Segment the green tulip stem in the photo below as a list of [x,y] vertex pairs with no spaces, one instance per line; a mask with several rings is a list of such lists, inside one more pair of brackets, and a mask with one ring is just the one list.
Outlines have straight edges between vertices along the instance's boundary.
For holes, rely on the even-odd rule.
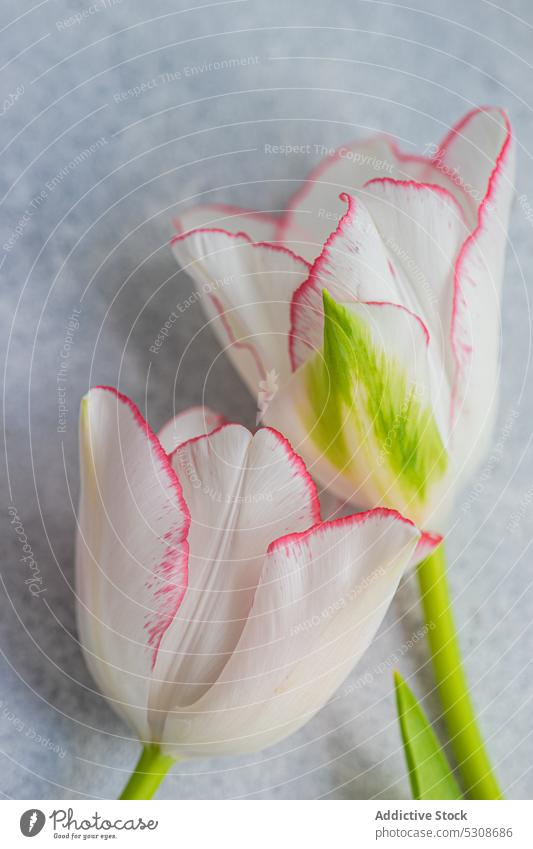
[[478,726],[469,693],[452,613],[451,602],[447,583],[444,545],[440,544],[418,567],[418,577],[424,613],[428,626],[428,636],[435,678],[452,746],[467,797],[473,799],[499,799],[503,798],[490,764]]
[[121,800],[150,800],[166,775],[170,766],[174,763],[175,759],[161,753],[159,746],[148,746],[144,747],[134,770],[120,797]]

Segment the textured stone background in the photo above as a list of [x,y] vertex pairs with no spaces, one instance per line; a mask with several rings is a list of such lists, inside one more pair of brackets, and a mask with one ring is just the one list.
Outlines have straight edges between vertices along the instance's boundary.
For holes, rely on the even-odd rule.
[[[168,246],[172,215],[194,200],[220,200],[279,211],[316,157],[265,155],[265,144],[323,143],[330,146],[381,128],[396,134],[407,151],[421,151],[472,105],[497,102],[508,109],[516,131],[519,159],[517,193],[533,205],[532,120],[533,7],[525,0],[503,3],[411,0],[410,9],[394,2],[251,0],[212,3],[124,0],[2,4],[2,97],[20,92],[1,109],[2,199],[0,345],[4,356],[5,472],[2,476],[0,722],[0,790],[5,796],[20,798],[115,797],[137,756],[139,747],[93,687],[76,640],[72,586],[74,515],[78,483],[76,417],[80,397],[92,383],[113,383],[133,397],[156,427],[176,409],[203,401],[252,425],[256,408],[209,334],[197,305],[180,318],[158,357],[148,350],[173,306],[190,292],[193,284],[178,271]],[[530,269],[533,261],[533,213],[517,201],[513,213],[504,296],[502,405],[492,458],[459,500],[450,537],[451,577],[462,644],[481,723],[495,764],[509,797],[531,798],[533,555],[530,549],[533,491],[531,465]],[[401,652],[422,624],[413,578],[406,579],[377,639],[350,682],[366,674],[367,685],[341,689],[325,710],[297,735],[259,756],[179,765],[159,791],[160,798],[292,798],[409,797],[395,717],[389,668],[394,663],[408,676],[440,731],[439,714],[423,639]],[[7,509],[11,504],[18,512],[43,577],[44,594],[33,599],[24,582],[27,574]],[[59,433],[56,382],[69,317],[74,307],[82,312],[68,360],[66,433]],[[258,58],[244,67],[191,74],[186,68],[242,56]],[[120,94],[155,78],[160,82],[137,97]],[[90,144],[94,152],[76,167],[68,166]],[[68,26],[63,21],[84,8],[88,16]],[[69,173],[50,190],[45,187],[66,166]],[[21,218],[18,238],[5,249]]]

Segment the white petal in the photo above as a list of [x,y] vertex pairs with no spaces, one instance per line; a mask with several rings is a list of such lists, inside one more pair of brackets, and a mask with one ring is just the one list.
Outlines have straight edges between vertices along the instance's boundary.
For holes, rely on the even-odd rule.
[[197,756],[255,751],[278,741],[298,729],[325,704],[366,650],[383,618],[403,572],[414,552],[419,536],[417,529],[393,511],[373,511],[368,514],[321,524],[303,534],[294,534],[273,543],[269,550],[250,613],[236,649],[216,682],[197,703],[184,710],[177,707],[168,716],[164,731],[164,750]]
[[178,234],[183,234],[196,229],[219,228],[234,234],[245,233],[255,242],[274,242],[279,223],[277,219],[267,214],[222,204],[210,204],[197,206],[187,209],[174,219],[174,224]]
[[164,451],[168,454],[172,453],[179,445],[197,436],[204,435],[212,431],[224,423],[224,417],[205,406],[195,406],[187,409],[177,414],[167,422],[158,433],[158,438]]
[[436,347],[434,355],[451,370],[450,330],[452,310],[455,264],[462,245],[468,234],[462,210],[449,192],[437,186],[386,179],[370,181],[359,194],[368,210],[384,243],[388,261],[397,285],[397,296],[394,300],[422,318],[429,330],[432,342]]
[[158,441],[132,402],[114,390],[96,387],[83,399],[80,422],[81,484],[76,561],[77,609],[80,637],[87,663],[100,687],[115,709],[134,726],[142,740],[150,739],[147,724],[147,707],[151,673],[163,635],[170,624],[185,592],[187,580],[187,536],[189,516],[176,475]]
[[275,373],[283,381],[290,372],[286,339],[290,324],[289,310],[293,292],[307,276],[309,268],[305,261],[284,248],[265,244],[255,244],[244,234],[232,234],[219,230],[197,230],[174,239],[173,249],[179,263],[197,283],[203,306],[222,345],[227,351],[239,373],[253,394],[257,395],[259,382],[267,379],[268,374]]
[[194,702],[217,678],[239,639],[251,606],[267,548],[272,540],[290,531],[300,531],[319,521],[320,515],[316,489],[303,464],[281,435],[269,429],[262,428],[254,435],[239,425],[225,425],[209,436],[190,441],[179,447],[173,455],[173,466],[178,474],[191,515],[189,573],[187,593],[173,624],[165,636],[155,672],[157,678],[170,683],[154,689],[151,702],[155,710],[163,711],[169,703],[184,705]]
[[[387,264],[395,270],[396,292],[388,293],[392,287],[373,227],[365,226],[363,212],[354,205],[355,214],[346,214],[336,235],[332,236],[309,278],[295,295],[292,311],[291,344],[292,366],[297,367],[319,346],[321,334],[320,290],[324,285],[339,300],[349,301],[363,292],[366,300],[388,300],[402,304],[422,318],[431,332],[430,371],[440,384],[439,372],[445,375],[450,397],[448,416],[449,428],[454,428],[453,448],[457,475],[468,475],[487,448],[494,417],[499,364],[500,308],[499,295],[502,279],[509,210],[513,189],[514,153],[508,120],[501,110],[484,108],[468,114],[452,129],[441,145],[432,147],[433,160],[404,156],[394,149],[397,161],[405,166],[402,177],[436,185],[401,188],[388,179],[374,181],[359,191],[385,244]],[[460,204],[472,235],[468,236],[452,202],[438,187],[444,188]],[[318,187],[305,188],[300,196],[307,199],[318,193]],[[377,294],[371,294],[360,283],[366,276]],[[324,180],[328,182],[330,164],[323,167]],[[443,387],[440,396],[443,404],[446,394]]]
[[455,424],[454,447],[459,463],[463,464],[463,474],[468,475],[488,446],[496,409],[499,362],[500,316],[500,293],[503,274],[509,212],[513,193],[514,165],[514,149],[507,117],[499,110],[481,110],[472,114],[447,145],[447,162],[457,168],[484,198],[478,208],[478,225],[464,245],[457,262],[451,332],[455,366],[452,409],[452,418]]

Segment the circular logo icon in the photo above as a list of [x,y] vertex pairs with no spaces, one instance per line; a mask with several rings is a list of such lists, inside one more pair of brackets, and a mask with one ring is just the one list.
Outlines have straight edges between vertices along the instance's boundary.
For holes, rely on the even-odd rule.
[[38,809],[29,809],[23,813],[20,819],[20,829],[23,835],[27,837],[32,837],[40,833],[45,824],[46,818],[44,813]]

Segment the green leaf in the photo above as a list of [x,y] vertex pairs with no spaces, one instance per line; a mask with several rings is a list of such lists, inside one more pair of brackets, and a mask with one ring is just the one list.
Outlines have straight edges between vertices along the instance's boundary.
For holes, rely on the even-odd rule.
[[409,774],[413,798],[417,800],[430,800],[461,799],[462,795],[438,741],[422,709],[412,692],[398,672],[394,672],[394,676],[398,714],[404,748]]

